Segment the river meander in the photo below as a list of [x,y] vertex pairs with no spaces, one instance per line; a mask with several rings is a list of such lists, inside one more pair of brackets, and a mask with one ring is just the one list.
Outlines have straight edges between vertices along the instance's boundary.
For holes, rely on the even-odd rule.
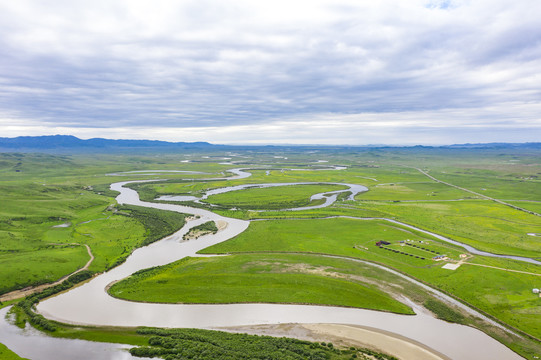
[[[335,323],[367,326],[400,335],[423,344],[453,359],[522,359],[517,354],[479,330],[435,319],[423,309],[410,303],[418,315],[401,315],[362,309],[304,305],[258,304],[203,305],[136,303],[110,297],[105,290],[108,285],[124,278],[139,270],[172,262],[187,256],[195,256],[199,250],[234,237],[244,231],[249,225],[248,221],[224,217],[207,210],[172,204],[142,202],[135,190],[123,187],[130,182],[120,182],[111,185],[111,189],[121,192],[117,199],[118,203],[149,207],[197,215],[198,219],[190,221],[178,232],[164,239],[133,252],[125,263],[97,277],[83,285],[38,304],[37,310],[48,318],[68,323],[93,325],[213,328],[249,325],[287,323]],[[227,222],[227,227],[216,234],[204,236],[195,241],[181,241],[183,236],[190,228],[210,220]],[[41,356],[30,359],[70,359],[57,356]],[[246,177],[240,170],[237,176]],[[5,341],[0,332],[0,343]],[[105,359],[130,359],[113,357]]]

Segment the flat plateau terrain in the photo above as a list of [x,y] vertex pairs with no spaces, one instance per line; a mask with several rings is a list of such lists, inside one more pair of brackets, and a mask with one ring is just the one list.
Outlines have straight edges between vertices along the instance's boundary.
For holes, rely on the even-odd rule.
[[[206,209],[223,216],[250,221],[246,230],[230,239],[205,248],[197,254],[162,266],[141,270],[106,289],[111,296],[133,302],[191,304],[271,303],[319,305],[368,309],[395,314],[413,314],[421,307],[437,318],[478,328],[525,358],[533,359],[541,353],[541,298],[532,290],[541,287],[541,151],[520,149],[373,149],[369,150],[289,149],[278,152],[259,148],[248,151],[201,153],[108,155],[61,155],[0,153],[0,307],[15,304],[16,322],[33,321],[17,291],[33,291],[35,287],[52,283],[84,268],[78,275],[81,281],[122,264],[134,250],[159,240],[193,221],[190,215],[140,206],[118,204],[109,184],[122,181],[146,180],[126,185],[138,192],[142,201],[175,204]],[[199,354],[207,348],[210,360],[219,350],[210,347],[214,340],[226,342],[232,358],[251,339],[200,330],[81,328],[42,319],[36,326],[56,336],[124,343],[137,346],[132,354],[166,356],[167,343],[181,337],[192,340],[174,346],[192,347]],[[306,351],[306,356],[342,359],[372,355],[353,346],[339,349],[328,345],[291,342],[274,344],[271,353],[287,347],[292,353]],[[228,226],[209,222],[179,241],[197,241]],[[20,358],[0,343],[0,358]],[[369,190],[352,195],[348,185],[363,185]],[[238,185],[254,185],[240,190],[221,191]],[[455,299],[450,303],[430,289]],[[257,187],[261,184],[286,184],[281,186]],[[170,196],[166,201],[155,200],[161,196]]]

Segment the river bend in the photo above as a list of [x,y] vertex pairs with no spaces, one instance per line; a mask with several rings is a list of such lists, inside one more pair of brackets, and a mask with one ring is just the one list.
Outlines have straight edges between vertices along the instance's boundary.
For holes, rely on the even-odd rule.
[[[417,313],[415,317],[362,309],[303,305],[261,304],[200,305],[182,304],[160,304],[131,302],[113,298],[106,293],[105,289],[110,283],[120,280],[141,269],[166,264],[187,256],[196,256],[197,251],[236,236],[248,227],[248,221],[223,217],[206,210],[171,204],[141,202],[136,191],[123,187],[130,181],[112,184],[111,189],[120,192],[116,200],[121,204],[128,204],[182,212],[199,216],[201,218],[189,222],[178,232],[146,247],[138,249],[121,265],[68,292],[44,301],[37,305],[37,311],[49,318],[69,323],[95,325],[211,328],[261,324],[290,323],[338,323],[373,327],[401,335],[424,344],[454,359],[522,359],[514,352],[480,331],[472,328],[435,319],[423,309],[411,304]],[[227,222],[228,226],[217,234],[204,236],[195,241],[181,241],[182,237],[192,227],[210,220]]]

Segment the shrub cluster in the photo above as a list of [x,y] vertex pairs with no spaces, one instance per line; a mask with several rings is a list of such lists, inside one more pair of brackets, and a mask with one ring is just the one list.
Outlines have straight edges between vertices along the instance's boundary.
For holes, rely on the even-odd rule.
[[216,331],[193,329],[171,329],[141,328],[136,331],[143,335],[151,335],[148,346],[133,348],[129,351],[132,355],[140,357],[161,357],[167,360],[186,359],[195,359],[208,360],[213,359],[236,360],[244,359],[287,360],[296,360],[307,359],[312,360],[345,359],[355,358],[359,355],[365,354],[379,360],[396,360],[395,358],[366,349],[351,348],[342,350],[335,348],[332,343],[313,343],[308,341],[286,338],[280,338],[243,334],[234,334]]
[[183,236],[184,241],[185,240],[191,236],[191,234],[201,231],[199,232],[206,234],[210,233],[215,234],[218,232],[218,229],[215,222],[213,221],[209,221],[199,225],[192,228],[191,228],[189,232]]
[[427,299],[424,303],[424,307],[426,308],[435,314],[437,318],[446,321],[456,323],[465,323],[465,317],[461,314],[452,309],[443,303],[432,299]]
[[145,246],[173,233],[180,229],[185,224],[185,215],[177,212],[129,205],[122,205],[117,208],[121,211],[118,214],[131,217],[142,223],[146,230],[146,237],[140,246]]

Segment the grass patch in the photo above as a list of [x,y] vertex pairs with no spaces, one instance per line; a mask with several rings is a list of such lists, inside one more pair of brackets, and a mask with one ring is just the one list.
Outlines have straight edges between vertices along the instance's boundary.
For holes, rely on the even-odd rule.
[[472,194],[440,183],[429,181],[424,182],[401,182],[381,183],[371,187],[368,192],[357,195],[357,200],[376,200],[401,201],[424,200],[449,200],[475,197]]
[[420,241],[427,238],[388,223],[382,220],[361,220],[345,218],[334,218],[330,219],[283,220],[265,221],[253,221],[246,231],[232,239],[199,251],[206,254],[215,253],[244,252],[279,251],[308,252],[331,254],[358,257],[360,251],[354,247],[361,243],[370,242],[373,246],[377,242],[383,240],[395,242],[402,241],[409,239]]
[[457,323],[464,323],[465,318],[460,312],[455,311],[445,304],[439,301],[432,299],[427,299],[423,304],[425,308],[426,308],[436,315],[437,318],[443,320],[450,322]]
[[541,183],[537,181],[538,177],[534,174],[536,181],[526,180],[530,175],[515,176],[508,174],[505,176],[499,176],[493,173],[481,173],[478,171],[474,171],[462,169],[462,170],[453,174],[443,173],[430,173],[438,179],[479,193],[494,198],[504,200],[539,200],[541,197]]
[[506,254],[530,257],[539,252],[539,241],[535,238],[526,234],[541,232],[541,218],[486,200],[469,200],[467,201],[443,202],[403,202],[395,203],[364,201],[358,205],[364,209],[380,212],[383,216],[392,218],[444,235],[482,250],[500,254]]
[[140,245],[144,246],[171,234],[177,231],[184,226],[186,215],[173,211],[164,210],[128,205],[122,205],[117,208],[121,211],[121,214],[129,216],[142,223],[145,228],[145,238]]
[[328,305],[366,308],[399,313],[414,314],[409,307],[393,299],[374,285],[379,277],[377,272],[370,269],[365,265],[345,260],[302,255],[278,254],[245,254],[222,257],[204,258],[187,258],[166,266],[140,272],[112,286],[108,292],[114,296],[129,300],[168,303],[294,303]]
[[[489,314],[535,337],[541,337],[541,328],[537,320],[541,314],[538,298],[530,292],[540,281],[540,276],[509,272],[503,270],[465,264],[453,271],[441,268],[446,263],[431,260],[432,253],[400,243],[408,239],[420,247],[432,250],[448,256],[456,261],[464,251],[448,244],[426,237],[379,220],[363,220],[335,218],[333,219],[254,221],[245,232],[230,240],[210,247],[201,251],[203,253],[223,253],[272,251],[277,252],[311,252],[356,257],[384,264],[397,269],[461,299]],[[539,266],[510,260],[487,258],[477,256],[468,261],[479,264],[528,272],[539,274]],[[383,249],[383,247],[419,256],[426,252],[425,260]],[[381,247],[376,246],[376,242],[382,240],[392,243]]]
[[307,341],[285,338],[280,338],[242,334],[234,334],[209,330],[185,329],[166,329],[143,328],[138,330],[138,333],[150,336],[149,346],[131,349],[130,353],[136,356],[147,357],[160,356],[167,360],[196,358],[203,360],[225,359],[229,360],[246,359],[277,360],[294,360],[298,359],[319,360],[334,360],[358,358],[367,359],[396,360],[394,357],[366,349],[351,347],[347,349],[336,349],[332,343],[316,343]]
[[44,248],[31,251],[5,252],[0,252],[0,266],[3,280],[0,284],[0,294],[5,293],[28,286],[34,286],[54,282],[66,274],[71,273],[85,265],[89,258],[86,248],[78,245],[51,246]]
[[189,239],[195,239],[201,236],[208,234],[214,234],[218,232],[218,227],[217,227],[215,222],[213,221],[209,221],[194,227],[189,230],[183,237],[184,240]]
[[0,359],[7,360],[27,360],[24,358],[22,358],[10,350],[4,345],[0,343]]
[[347,187],[338,185],[324,184],[311,184],[307,185],[292,185],[264,188],[247,189],[223,193],[210,196],[204,201],[213,204],[228,208],[234,207],[240,209],[283,209],[316,205],[323,203],[323,200],[310,201],[310,197],[314,194],[346,189]]

